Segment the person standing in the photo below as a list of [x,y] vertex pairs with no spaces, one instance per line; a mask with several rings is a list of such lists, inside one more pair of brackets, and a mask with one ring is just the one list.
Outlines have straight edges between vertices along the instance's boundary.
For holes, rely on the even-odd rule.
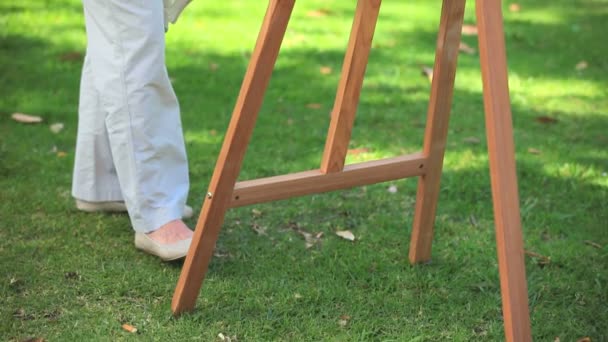
[[[193,233],[181,219],[192,216],[192,209],[186,205],[189,188],[188,164],[182,130],[179,104],[169,79],[165,63],[165,34],[167,22],[167,9],[160,0],[83,0],[87,41],[87,45],[80,85],[79,116],[72,191],[78,209],[85,211],[127,211],[135,234],[135,247],[166,260],[172,260],[184,257],[187,253]],[[184,8],[188,1],[180,1]]]

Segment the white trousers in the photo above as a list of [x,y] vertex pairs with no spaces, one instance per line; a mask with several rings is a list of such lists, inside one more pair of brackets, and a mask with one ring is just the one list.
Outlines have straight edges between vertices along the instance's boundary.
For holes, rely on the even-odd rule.
[[75,198],[87,201],[125,201],[134,230],[140,232],[151,232],[168,222],[180,218],[187,198],[189,186],[187,159],[183,136],[178,102],[169,79],[165,64],[165,52],[163,6],[162,0],[83,0],[88,44],[81,78],[78,129],[72,191]]

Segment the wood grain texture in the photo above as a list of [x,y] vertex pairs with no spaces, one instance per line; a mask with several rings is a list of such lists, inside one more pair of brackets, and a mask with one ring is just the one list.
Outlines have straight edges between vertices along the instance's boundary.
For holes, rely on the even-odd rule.
[[440,188],[440,182],[447,136],[457,62],[465,5],[465,0],[444,0],[443,2],[437,44],[428,112],[423,150],[428,159],[426,174],[420,177],[418,184],[413,226],[409,252],[410,263],[424,262],[430,260],[433,231]]
[[225,214],[230,203],[232,194],[253,129],[270,79],[294,4],[295,0],[270,0],[256,45],[247,70],[209,187],[210,194],[204,202],[192,242],[173,296],[172,311],[176,315],[193,309],[206,273]]
[[340,172],[325,174],[319,170],[314,170],[241,182],[236,184],[231,207],[235,207],[290,198],[294,197],[343,189],[372,184],[409,177],[422,175],[426,170],[425,165],[426,160],[421,152],[409,155],[348,165]]
[[512,122],[509,93],[506,53],[501,6],[501,0],[481,0],[476,3],[480,61],[482,72],[485,115],[495,220],[495,225],[505,331],[506,341],[531,341],[527,286],[526,281],[523,242],[521,228]]
[[324,173],[338,172],[343,169],[360,96],[361,89],[367,65],[378,15],[380,8],[381,0],[359,0],[357,6],[348,45],[343,64],[340,82],[338,88],[334,105],[329,129],[320,169]]

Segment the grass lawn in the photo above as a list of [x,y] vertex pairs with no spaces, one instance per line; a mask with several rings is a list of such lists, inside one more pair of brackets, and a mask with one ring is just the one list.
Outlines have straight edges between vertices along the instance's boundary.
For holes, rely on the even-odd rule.
[[[126,215],[87,214],[75,210],[70,191],[77,122],[78,87],[86,41],[80,0],[24,0],[0,3],[0,341],[21,341],[36,337],[47,341],[144,340],[261,341],[499,341],[504,339],[478,55],[460,54],[431,264],[411,267],[407,259],[417,179],[411,179],[229,210],[195,312],[174,320],[169,306],[182,263],[164,263],[133,248],[133,233]],[[524,238],[533,337],[538,341],[608,340],[608,46],[606,39],[608,0],[520,0],[518,12],[509,10],[510,1],[504,1],[506,32]],[[306,0],[297,3],[240,178],[247,179],[318,168],[355,1]],[[189,202],[199,211],[266,6],[266,1],[226,0],[220,2],[196,0],[167,34],[167,64],[181,107],[190,165],[191,187]],[[424,0],[384,1],[348,157],[350,163],[413,152],[421,149],[430,84],[419,70],[432,65],[441,2]],[[15,111],[44,117],[42,124],[24,125],[10,119]],[[308,249],[299,231],[323,235]],[[474,1],[468,1],[465,24],[475,24]],[[357,240],[352,243],[333,234],[338,230],[352,230]],[[477,49],[476,36],[463,36],[463,42]],[[135,335],[120,328],[126,322],[139,330]],[[49,129],[55,122],[65,126],[58,134]]]

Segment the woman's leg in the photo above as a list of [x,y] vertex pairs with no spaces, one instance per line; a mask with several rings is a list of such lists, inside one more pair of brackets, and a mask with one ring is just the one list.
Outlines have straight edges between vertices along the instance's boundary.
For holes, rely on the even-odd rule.
[[162,0],[135,1],[115,0],[83,0],[88,40],[87,53],[93,76],[94,88],[98,91],[112,157],[122,193],[127,206],[133,227],[137,232],[146,233],[151,232],[168,223],[181,218],[189,187],[187,162],[177,99],[170,83],[165,65],[165,50]]

